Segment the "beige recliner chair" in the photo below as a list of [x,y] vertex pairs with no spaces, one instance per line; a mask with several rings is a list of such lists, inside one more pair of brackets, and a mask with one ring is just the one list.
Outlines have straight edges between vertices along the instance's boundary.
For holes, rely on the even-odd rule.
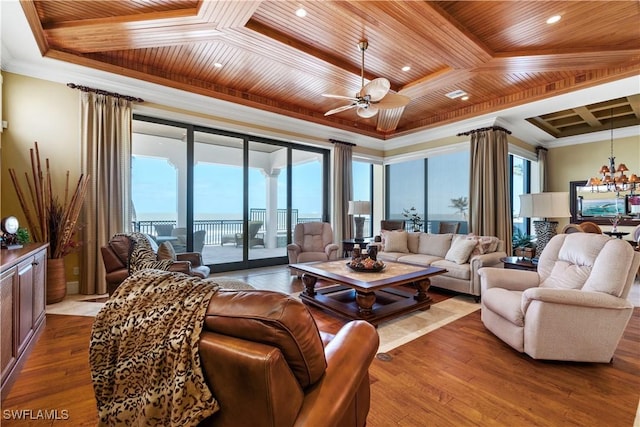
[[640,253],[634,251],[628,242],[603,235],[588,233],[558,234],[548,243],[539,260],[537,272],[491,268],[480,268],[481,286],[481,317],[484,324],[491,332],[515,349],[537,359],[595,362],[610,362],[618,344],[633,312],[633,305],[626,299],[640,264]]
[[293,234],[293,242],[287,246],[289,262],[291,264],[318,261],[323,261],[336,260],[339,246],[333,242],[333,233],[331,224],[322,222],[310,222],[306,223],[300,223],[295,226]]

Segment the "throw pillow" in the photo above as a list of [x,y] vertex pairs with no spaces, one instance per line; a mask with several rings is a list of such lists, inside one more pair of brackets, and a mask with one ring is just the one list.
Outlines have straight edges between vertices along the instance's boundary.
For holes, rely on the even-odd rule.
[[176,260],[176,254],[174,249],[170,242],[163,242],[163,243],[159,245],[157,253],[157,259],[160,260]]
[[496,237],[490,236],[477,236],[473,234],[469,234],[467,237],[468,240],[476,241],[476,245],[474,249],[471,254],[471,256],[481,255],[483,254],[492,253],[496,251],[500,240]]
[[448,233],[446,234],[436,234],[420,233],[418,249],[418,253],[440,257],[444,257],[450,248],[452,243],[453,234]]
[[407,253],[409,252],[407,244],[408,233],[405,231],[392,231],[384,233],[384,250],[387,252],[398,252]]
[[465,264],[468,260],[471,253],[476,246],[475,240],[457,239],[453,241],[451,246],[445,256],[446,260],[454,262],[457,264]]

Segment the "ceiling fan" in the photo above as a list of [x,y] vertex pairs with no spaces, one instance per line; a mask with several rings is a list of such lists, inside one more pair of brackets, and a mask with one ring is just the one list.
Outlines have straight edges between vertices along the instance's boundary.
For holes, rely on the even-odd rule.
[[366,118],[370,118],[374,116],[382,109],[391,109],[403,107],[410,102],[410,98],[402,95],[394,94],[389,94],[390,84],[389,80],[385,78],[377,78],[364,85],[364,53],[368,47],[368,42],[364,40],[358,43],[358,47],[362,54],[361,81],[361,87],[360,91],[356,93],[355,97],[329,94],[322,94],[326,97],[349,100],[351,104],[336,108],[326,112],[324,115],[327,116],[351,109],[356,108],[356,112],[359,117]]

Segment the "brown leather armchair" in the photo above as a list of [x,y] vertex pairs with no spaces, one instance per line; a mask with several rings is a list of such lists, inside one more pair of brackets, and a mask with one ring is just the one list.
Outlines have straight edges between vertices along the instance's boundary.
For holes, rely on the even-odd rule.
[[370,404],[370,388],[368,370],[378,348],[379,340],[375,327],[364,321],[351,321],[334,336],[320,333],[308,309],[298,300],[281,293],[257,290],[247,291],[219,290],[210,300],[200,338],[199,352],[205,377],[213,395],[220,405],[220,410],[202,422],[200,426],[227,427],[264,427],[310,426],[364,427]]
[[[129,262],[130,255],[133,249],[134,241],[126,235],[119,234],[112,237],[106,246],[101,247],[101,252],[106,274],[106,278],[108,294],[112,295],[116,288],[130,275],[131,269]],[[169,266],[169,271],[181,272],[190,275],[205,278],[210,274],[210,268],[202,263],[202,258],[200,253],[193,252],[176,254],[176,260]],[[154,249],[157,251],[157,244]]]

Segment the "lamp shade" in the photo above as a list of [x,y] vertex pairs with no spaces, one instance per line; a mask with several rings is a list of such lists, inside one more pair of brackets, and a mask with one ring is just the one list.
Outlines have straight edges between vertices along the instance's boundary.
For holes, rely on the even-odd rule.
[[524,194],[520,195],[520,209],[519,216],[530,218],[564,218],[571,217],[569,209],[569,192],[545,192],[543,193],[538,193]]
[[371,213],[371,203],[368,201],[348,201],[348,215],[367,215]]

